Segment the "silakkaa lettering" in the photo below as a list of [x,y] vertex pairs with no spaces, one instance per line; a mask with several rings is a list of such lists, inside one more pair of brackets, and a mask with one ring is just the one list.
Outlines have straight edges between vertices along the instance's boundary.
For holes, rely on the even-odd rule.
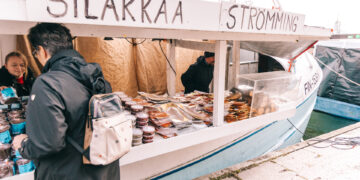
[[[129,20],[135,22],[139,21],[142,23],[152,23],[156,24],[160,18],[164,18],[165,23],[167,24],[171,21],[172,25],[175,21],[183,23],[183,18],[182,1],[178,1],[177,7],[174,13],[167,10],[167,0],[163,0],[157,10],[156,16],[150,17],[148,12],[148,8],[152,1],[153,0],[141,0],[141,6],[137,7],[141,12],[141,17],[135,17],[129,8],[133,6],[136,0],[101,0],[103,6],[98,8],[102,8],[102,14],[92,14],[89,9],[91,1],[89,0],[73,0],[70,2],[67,0],[48,0],[63,6],[63,12],[59,12],[55,13],[54,10],[56,8],[52,8],[50,4],[47,7],[47,11],[49,15],[55,18],[59,18],[67,16],[69,12],[69,3],[73,3],[73,14],[74,18],[79,18],[78,3],[84,3],[84,17],[87,19],[97,20],[99,19],[104,20],[105,15],[108,13],[114,16],[116,21],[127,21]],[[122,5],[119,6],[115,6],[115,2]],[[98,0],[96,3],[99,4]]]

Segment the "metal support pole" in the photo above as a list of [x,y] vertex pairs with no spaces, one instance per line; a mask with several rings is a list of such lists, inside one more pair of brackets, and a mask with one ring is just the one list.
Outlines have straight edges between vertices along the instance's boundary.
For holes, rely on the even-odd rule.
[[237,82],[237,77],[240,73],[240,42],[238,41],[233,41],[233,64],[234,62],[233,66],[234,70],[233,79],[233,84],[234,82],[233,86],[237,86],[235,85],[239,82]]
[[226,41],[222,40],[220,41],[216,41],[215,52],[215,56],[214,77],[214,107],[213,122],[214,126],[221,126],[224,122],[224,100],[225,80],[226,58],[227,49],[226,45]]
[[167,87],[168,95],[170,96],[174,96],[176,93],[176,73],[173,71],[176,71],[175,49],[175,45],[174,41],[170,41],[167,46],[167,56],[172,68],[170,66],[168,62],[167,61],[167,66],[166,70],[167,74]]

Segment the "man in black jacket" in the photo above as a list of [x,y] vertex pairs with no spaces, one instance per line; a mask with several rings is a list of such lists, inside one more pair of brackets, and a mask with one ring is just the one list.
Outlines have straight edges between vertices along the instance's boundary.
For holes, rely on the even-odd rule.
[[26,117],[27,122],[26,127],[27,135],[20,135],[14,138],[14,148],[19,148],[20,153],[24,158],[34,160],[36,168],[35,173],[35,179],[39,180],[68,179],[101,179],[106,180],[113,179],[120,180],[119,160],[105,166],[84,165],[82,162],[82,155],[70,144],[65,140],[67,136],[73,138],[79,145],[83,146],[85,130],[85,121],[87,116],[89,99],[93,93],[105,93],[111,91],[104,81],[95,81],[103,76],[101,69],[99,65],[86,63],[84,59],[77,51],[73,50],[72,38],[69,30],[65,27],[59,24],[51,23],[41,23],[30,29],[28,39],[35,50],[33,54],[44,66],[42,73],[36,80],[33,86],[30,96]]
[[185,88],[185,94],[192,92],[196,90],[204,92],[209,92],[209,85],[211,82],[213,78],[213,74],[214,64],[215,61],[214,56],[216,54],[209,52],[205,52],[203,56],[198,57],[197,62],[191,65],[190,66],[187,71],[183,74],[182,73],[181,79],[182,83]]

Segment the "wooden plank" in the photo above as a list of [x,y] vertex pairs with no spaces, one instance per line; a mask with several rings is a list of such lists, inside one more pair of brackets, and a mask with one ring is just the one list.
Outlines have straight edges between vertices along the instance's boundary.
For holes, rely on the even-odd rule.
[[215,52],[215,45],[214,43],[204,42],[191,41],[181,40],[176,40],[175,43],[176,47],[180,47],[185,48],[199,50],[204,51]]
[[[144,28],[126,27],[116,26],[94,25],[70,24],[64,23],[70,30],[73,36],[116,37],[139,38],[150,38],[173,39],[198,39],[221,40],[253,41],[291,41],[296,42],[297,40],[308,39],[326,40],[329,39],[325,32],[316,36],[311,36],[287,35],[273,34],[271,35],[263,33],[249,33],[227,32],[201,31],[193,30],[195,31],[183,30],[159,29]],[[36,22],[24,21],[0,20],[0,34],[16,34],[18,35],[23,34],[27,34],[30,28],[36,24]]]
[[215,52],[215,56],[214,77],[214,107],[213,122],[214,126],[221,126],[224,122],[224,97],[225,83],[226,53],[227,53],[226,49],[226,41],[218,41],[216,43]]
[[169,61],[168,63],[167,61],[167,67],[166,71],[167,77],[167,87],[168,95],[170,96],[174,96],[176,92],[176,66],[175,53],[176,55],[175,47],[175,43],[172,41],[168,43],[167,48],[167,57]]

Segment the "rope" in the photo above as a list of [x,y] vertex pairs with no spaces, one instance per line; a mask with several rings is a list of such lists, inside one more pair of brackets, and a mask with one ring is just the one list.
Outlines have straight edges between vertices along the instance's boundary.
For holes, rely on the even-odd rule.
[[170,67],[176,76],[176,71],[175,70],[171,64],[168,58],[163,50],[161,43],[161,41],[159,41],[159,45],[162,53],[166,59]]
[[339,76],[352,83],[358,86],[360,86],[360,84],[354,81],[353,81],[341,74],[340,74],[328,66],[316,57],[314,56],[315,59],[320,63],[325,66],[325,67]]
[[[316,148],[323,148],[332,147],[341,150],[347,150],[355,148],[358,145],[360,145],[360,137],[336,137],[334,140],[324,139],[315,138],[305,141],[308,145]],[[329,143],[323,146],[318,146],[312,145],[307,141],[314,141],[318,143],[322,142],[325,143]],[[300,133],[305,137],[307,136],[301,131],[287,118],[288,122]]]

